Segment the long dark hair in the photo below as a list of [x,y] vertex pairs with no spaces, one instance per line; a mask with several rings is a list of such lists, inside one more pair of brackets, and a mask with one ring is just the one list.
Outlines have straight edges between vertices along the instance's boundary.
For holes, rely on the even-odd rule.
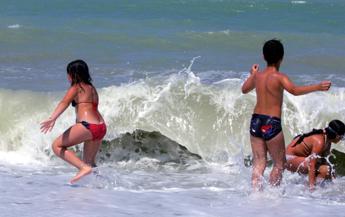
[[345,124],[339,120],[332,120],[329,124],[325,129],[313,129],[311,132],[299,135],[294,138],[300,137],[298,139],[292,146],[293,147],[300,143],[307,137],[318,134],[323,134],[325,131],[325,135],[326,133],[328,139],[335,139],[337,135],[342,136],[345,134]]
[[91,80],[92,82],[92,79],[89,73],[89,69],[85,61],[81,60],[74,60],[67,65],[67,72],[70,76],[72,80],[71,85],[72,86],[76,84],[85,83],[91,85],[92,85]]

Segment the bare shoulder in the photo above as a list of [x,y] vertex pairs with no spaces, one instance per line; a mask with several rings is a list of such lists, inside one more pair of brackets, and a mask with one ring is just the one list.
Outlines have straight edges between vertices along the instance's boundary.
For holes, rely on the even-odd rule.
[[281,85],[285,88],[287,88],[289,84],[290,86],[292,83],[287,75],[284,73],[278,71],[274,73],[275,78],[279,81],[280,85]]
[[79,88],[76,84],[71,86],[70,86],[68,90],[68,92],[73,93],[77,93]]
[[78,91],[77,93],[77,87],[74,86],[76,85],[73,85],[69,87],[65,95],[62,100],[63,101],[67,101],[68,103],[73,100],[73,98],[77,95]]
[[322,148],[325,144],[325,139],[323,134],[317,134],[315,135],[314,135],[310,137],[310,141],[313,145],[314,146],[318,146]]
[[277,71],[275,72],[273,72],[269,73],[268,77],[265,78],[267,78],[270,85],[273,85],[277,87],[282,85],[284,79],[283,79],[284,74],[281,73]]
[[289,78],[285,73],[278,71],[273,74],[276,78],[280,80],[283,79],[289,79]]
[[93,92],[95,88],[92,85],[88,84],[81,82],[83,83],[76,84],[76,87],[79,93],[83,93],[81,92],[88,94],[86,93],[90,93]]

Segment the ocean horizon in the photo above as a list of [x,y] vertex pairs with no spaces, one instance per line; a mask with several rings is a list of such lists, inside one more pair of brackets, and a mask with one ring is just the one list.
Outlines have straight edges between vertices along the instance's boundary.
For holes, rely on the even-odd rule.
[[[345,12],[345,1],[339,0],[324,1],[318,0],[295,1],[283,0],[166,0],[122,1],[100,0],[42,1],[38,0],[16,1],[0,0],[0,193],[0,216],[8,217],[17,216],[159,216],[266,216],[342,216],[345,205],[345,178],[340,176],[331,183],[325,183],[311,193],[307,186],[307,177],[285,171],[282,186],[271,188],[267,183],[269,170],[265,174],[264,192],[253,193],[250,185],[251,168],[244,165],[244,160],[251,152],[249,137],[249,124],[256,100],[255,92],[245,95],[241,94],[241,85],[247,77],[252,64],[259,63],[261,70],[266,66],[261,53],[264,42],[274,38],[281,40],[286,51],[280,70],[298,85],[313,84],[328,79],[333,83],[329,92],[317,92],[297,97],[285,92],[282,119],[286,145],[299,133],[325,127],[333,119],[345,120]],[[73,186],[66,183],[77,171],[55,156],[50,147],[53,140],[75,122],[74,108],[68,108],[58,120],[52,132],[46,135],[41,133],[39,123],[48,117],[68,88],[66,65],[76,59],[86,60],[99,95],[99,109],[107,124],[108,130],[105,140],[118,139],[136,130],[157,131],[201,157],[202,161],[163,161],[163,152],[145,156],[127,157],[135,154],[129,149],[111,153],[118,157],[114,160],[102,161],[92,173]],[[345,152],[344,142],[331,147]]]

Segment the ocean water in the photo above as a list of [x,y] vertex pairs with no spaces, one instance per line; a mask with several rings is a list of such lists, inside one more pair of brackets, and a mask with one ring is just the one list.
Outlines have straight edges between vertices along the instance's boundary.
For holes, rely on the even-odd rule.
[[[286,172],[281,187],[271,188],[267,183],[263,192],[253,193],[250,186],[251,169],[243,166],[243,159],[251,153],[248,132],[249,122],[255,103],[255,93],[241,94],[240,88],[252,64],[257,63],[264,67],[261,51],[264,42],[272,38],[281,39],[285,47],[285,56],[281,71],[287,74],[298,84],[309,84],[329,79],[334,83],[329,92],[318,92],[296,97],[286,93],[283,106],[283,128],[287,144],[296,134],[325,126],[332,119],[345,120],[345,38],[344,19],[345,2],[340,0],[324,1],[240,0],[114,1],[107,0],[93,1],[41,1],[37,0],[17,1],[0,0],[0,17],[0,216],[194,216],[311,216],[342,216],[345,209],[345,177],[339,177],[332,183],[326,183],[311,192],[307,189],[307,178]],[[188,148],[191,152],[199,154],[203,159],[202,163],[188,162],[184,164],[162,163],[154,159],[147,159],[102,163],[92,174],[73,186],[66,183],[77,171],[54,156],[50,148],[51,142],[75,121],[74,111],[71,107],[60,117],[52,133],[45,135],[39,132],[39,123],[50,115],[68,87],[65,67],[73,59],[84,59],[88,64],[100,97],[99,108],[108,125],[107,140],[118,138],[121,134],[139,129],[150,131],[158,131]],[[344,144],[339,143],[333,147],[345,151]]]

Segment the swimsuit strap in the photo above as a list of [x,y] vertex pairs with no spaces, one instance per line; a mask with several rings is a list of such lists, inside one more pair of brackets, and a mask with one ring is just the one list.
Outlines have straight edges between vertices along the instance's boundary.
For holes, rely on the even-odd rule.
[[[90,103],[92,104],[94,109],[97,109],[98,105],[98,102],[89,101],[81,102],[76,102],[74,99],[72,102],[72,106],[74,107],[79,104],[84,103]],[[93,94],[94,87],[92,86],[93,89],[91,91],[91,96],[92,94],[91,98],[93,99],[94,92]]]
[[85,101],[87,102],[74,102],[77,104],[87,103],[91,103],[94,104],[94,102],[90,101],[92,102]]
[[324,130],[322,129],[313,129],[311,132],[303,134],[297,135],[294,139],[298,137],[299,137],[297,141],[292,145],[292,147],[297,146],[295,145],[299,144],[304,141],[304,138],[314,135],[319,134],[323,134],[324,132]]

